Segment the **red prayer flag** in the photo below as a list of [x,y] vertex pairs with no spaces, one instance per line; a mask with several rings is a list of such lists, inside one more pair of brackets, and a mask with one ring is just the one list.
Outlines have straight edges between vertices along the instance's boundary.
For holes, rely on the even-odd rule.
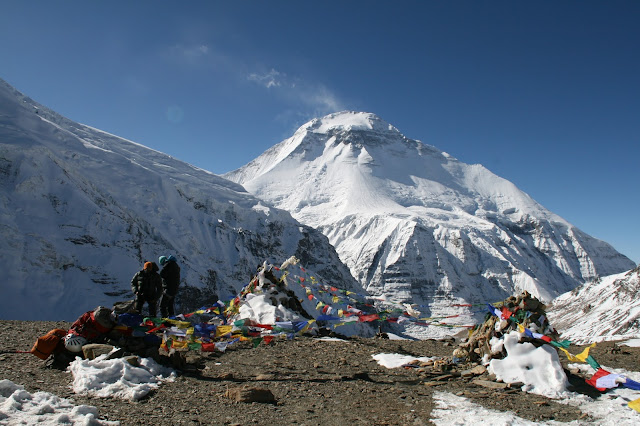
[[215,350],[215,344],[213,343],[202,343],[201,350],[201,351],[206,352],[214,352]]
[[362,315],[357,318],[359,318],[359,322],[368,322],[380,319],[378,314],[372,314],[370,315]]
[[604,391],[608,389],[606,388],[598,387],[597,384],[597,380],[601,377],[607,376],[611,373],[601,368],[596,371],[596,373],[588,380],[586,380],[586,382],[600,391]]

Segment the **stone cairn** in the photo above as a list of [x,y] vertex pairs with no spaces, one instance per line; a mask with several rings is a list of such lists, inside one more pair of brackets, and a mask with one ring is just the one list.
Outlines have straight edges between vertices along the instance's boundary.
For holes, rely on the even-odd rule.
[[[502,313],[500,317],[488,312],[483,323],[477,325],[472,329],[456,336],[456,339],[450,339],[444,343],[453,346],[458,342],[451,356],[425,361],[412,361],[404,367],[415,369],[417,374],[429,379],[424,385],[431,386],[436,386],[450,380],[459,379],[465,379],[479,386],[497,389],[514,389],[523,384],[519,383],[506,384],[496,382],[494,376],[489,374],[485,366],[492,359],[500,359],[506,357],[506,352],[503,348],[498,352],[492,352],[491,345],[491,340],[502,336],[512,331],[519,331],[519,323],[534,333],[544,334],[554,340],[558,338],[556,330],[551,327],[547,319],[545,311],[546,306],[526,291],[518,296],[512,296],[494,307]],[[526,337],[522,337],[521,342],[528,341],[537,346],[545,344],[542,340]],[[509,319],[500,318],[503,316]]]
[[[520,331],[519,324],[535,333],[543,334],[555,340],[558,338],[558,333],[549,323],[545,313],[546,306],[526,291],[518,296],[511,296],[500,305],[495,307],[508,319],[501,318],[490,313],[486,314],[485,321],[472,329],[468,338],[464,339],[453,352],[453,360],[472,362],[484,361],[485,363],[494,358],[503,358],[507,355],[504,349],[496,354],[491,352],[491,338],[499,338],[513,331]],[[529,341],[537,346],[545,343],[537,339],[523,337],[520,342]]]

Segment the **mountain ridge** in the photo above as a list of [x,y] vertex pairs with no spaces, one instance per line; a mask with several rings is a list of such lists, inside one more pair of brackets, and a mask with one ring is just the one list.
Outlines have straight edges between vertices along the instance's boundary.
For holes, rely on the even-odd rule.
[[248,282],[256,267],[266,260],[280,263],[294,254],[326,281],[338,281],[346,288],[362,291],[324,236],[294,220],[287,212],[270,207],[247,192],[239,185],[141,145],[69,120],[35,102],[0,80],[0,216],[2,220],[0,253],[6,272],[0,316],[13,319],[73,319],[98,304],[109,306],[115,301],[132,298],[129,281],[145,260],[155,261],[159,256],[173,253],[178,259],[183,272],[182,308],[187,309],[201,306],[216,297],[230,299]]

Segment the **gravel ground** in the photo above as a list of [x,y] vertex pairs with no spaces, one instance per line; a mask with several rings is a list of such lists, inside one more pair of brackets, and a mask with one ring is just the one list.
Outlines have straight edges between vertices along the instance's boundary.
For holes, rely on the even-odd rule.
[[[462,366],[452,371],[438,371],[428,368],[404,368],[388,369],[379,365],[371,356],[380,353],[398,353],[416,356],[450,357],[454,348],[452,341],[400,341],[381,339],[352,338],[347,341],[323,341],[302,336],[292,341],[279,340],[254,348],[249,342],[232,345],[224,354],[189,352],[186,359],[188,363],[175,382],[165,383],[143,400],[136,402],[125,401],[112,398],[96,398],[74,394],[71,389],[72,377],[70,373],[46,367],[45,362],[30,354],[10,353],[16,350],[29,350],[37,338],[53,328],[68,328],[70,323],[59,322],[0,321],[0,379],[7,379],[24,386],[28,392],[44,391],[72,400],[75,405],[85,404],[97,407],[101,418],[120,421],[122,425],[242,425],[255,424],[288,425],[293,424],[308,425],[376,424],[381,425],[430,424],[433,391],[445,391],[466,397],[488,408],[515,412],[521,417],[534,421],[548,420],[567,421],[582,419],[588,423],[590,419],[575,408],[560,404],[541,396],[523,393],[517,389],[491,389],[471,383],[475,379],[489,379],[487,375],[464,377],[460,373],[471,366]],[[596,345],[591,353],[602,365],[639,371],[640,349],[624,347],[619,352],[611,342]],[[275,396],[275,403],[236,402],[230,395],[242,387],[267,389]],[[569,376],[575,390],[598,397],[599,392],[584,384],[583,377]],[[571,347],[570,351],[577,354],[582,347]]]

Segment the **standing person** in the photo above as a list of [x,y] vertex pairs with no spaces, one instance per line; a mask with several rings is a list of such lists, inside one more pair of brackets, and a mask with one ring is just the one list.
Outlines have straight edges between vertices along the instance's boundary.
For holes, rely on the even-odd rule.
[[176,258],[172,255],[167,256],[160,256],[159,261],[160,264],[163,268],[160,273],[162,280],[162,286],[163,290],[160,308],[161,316],[164,318],[175,315],[174,308],[174,302],[180,282],[180,268],[177,263]]
[[138,314],[141,313],[144,303],[148,302],[149,314],[152,318],[157,316],[157,305],[158,299],[162,293],[162,280],[160,276],[157,272],[158,268],[156,264],[152,262],[146,262],[143,269],[135,274],[131,282],[131,288],[136,297],[135,302],[135,309]]

